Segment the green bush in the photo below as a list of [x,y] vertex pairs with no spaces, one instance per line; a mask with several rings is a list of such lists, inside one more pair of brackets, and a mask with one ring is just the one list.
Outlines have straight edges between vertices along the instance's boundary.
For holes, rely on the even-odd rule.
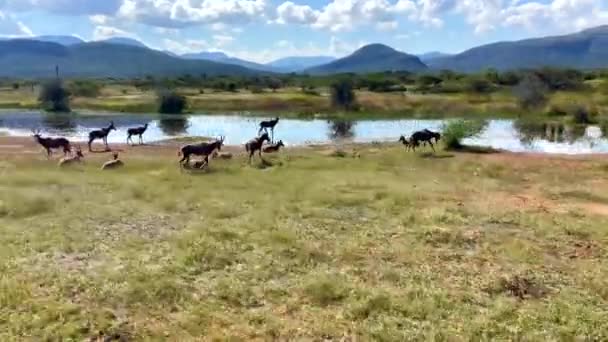
[[343,80],[332,84],[331,89],[331,99],[333,107],[339,107],[348,110],[355,108],[356,100],[352,81],[348,80]]
[[44,109],[48,111],[59,112],[71,112],[70,108],[69,103],[70,92],[65,88],[60,80],[53,80],[44,84],[39,95],[39,101]]
[[163,91],[158,93],[159,107],[159,113],[168,114],[180,114],[186,109],[187,105],[187,100],[185,96],[179,94],[174,91]]
[[526,74],[521,80],[518,85],[514,87],[513,92],[518,101],[521,108],[526,110],[538,108],[544,106],[547,101],[547,87],[539,77],[534,74]]
[[493,90],[493,86],[491,82],[486,79],[482,78],[477,78],[476,76],[475,78],[471,78],[467,80],[466,87],[467,91],[473,93],[480,94],[484,94],[489,93]]
[[481,133],[487,125],[487,122],[479,120],[467,120],[461,119],[459,120],[453,120],[445,123],[442,129],[442,138],[448,148],[458,148],[462,147],[462,139],[473,137]]

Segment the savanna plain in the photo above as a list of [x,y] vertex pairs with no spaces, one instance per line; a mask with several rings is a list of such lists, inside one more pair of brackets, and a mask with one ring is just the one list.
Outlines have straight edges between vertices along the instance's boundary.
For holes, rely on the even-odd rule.
[[396,143],[290,148],[249,166],[240,146],[226,148],[235,154],[234,160],[212,160],[208,172],[181,171],[177,164],[177,143],[136,147],[116,146],[127,166],[107,173],[98,168],[111,155],[87,152],[84,165],[59,170],[56,159],[49,161],[32,140],[0,136],[0,341],[110,340],[340,340],[351,341],[458,340],[608,340],[608,180],[608,158],[601,156],[558,156],[500,153],[478,154],[448,151],[407,153]]

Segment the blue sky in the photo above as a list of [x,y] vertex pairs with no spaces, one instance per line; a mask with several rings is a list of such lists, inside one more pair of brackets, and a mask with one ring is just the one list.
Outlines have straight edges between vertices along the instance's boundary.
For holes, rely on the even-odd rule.
[[54,34],[75,35],[87,40],[105,39],[114,36],[125,36],[138,39],[151,47],[178,53],[221,50],[231,55],[260,62],[265,62],[289,55],[327,55],[342,56],[367,43],[384,43],[409,53],[421,53],[429,51],[458,52],[477,45],[502,40],[512,40],[536,36],[568,33],[595,26],[608,24],[608,0],[15,0],[0,0],[0,36],[13,37]]

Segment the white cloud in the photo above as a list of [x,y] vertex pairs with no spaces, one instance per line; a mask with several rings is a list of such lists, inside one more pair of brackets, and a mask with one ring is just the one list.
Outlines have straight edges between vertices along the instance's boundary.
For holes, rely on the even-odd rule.
[[397,21],[388,21],[384,22],[378,22],[376,25],[377,29],[381,31],[393,31],[397,29],[398,27],[399,26]]
[[115,27],[107,26],[96,26],[93,32],[93,40],[105,40],[114,37],[127,37],[131,38],[138,39],[137,35],[134,34]]
[[[385,0],[334,0],[323,8],[313,26],[320,29],[327,29],[334,32],[340,31],[351,30],[358,26],[370,24],[396,22],[396,17],[413,12],[416,8],[415,3],[409,0],[400,0],[396,2]],[[387,24],[384,24],[385,29]]]
[[312,24],[319,18],[320,12],[312,9],[309,5],[298,5],[290,1],[287,1],[278,6],[276,10],[277,17],[274,22],[281,24]]
[[90,19],[91,23],[98,25],[104,25],[108,23],[109,19],[109,17],[105,15],[91,15],[93,16],[89,16],[89,21]]
[[267,6],[266,0],[125,0],[119,11],[119,17],[141,22],[152,26],[179,27],[204,24],[225,23],[245,23],[256,19],[265,17]]
[[228,35],[224,35],[216,34],[218,35],[213,35],[213,39],[217,47],[223,47],[227,45],[229,45],[235,40],[234,37]]
[[165,49],[171,52],[176,54],[180,54],[198,52],[209,49],[210,45],[204,40],[194,40],[178,41],[170,39],[163,39],[163,44]]
[[30,28],[20,21],[15,19],[12,15],[3,13],[4,12],[0,11],[0,36],[5,37],[15,38],[20,37],[30,37],[34,35]]

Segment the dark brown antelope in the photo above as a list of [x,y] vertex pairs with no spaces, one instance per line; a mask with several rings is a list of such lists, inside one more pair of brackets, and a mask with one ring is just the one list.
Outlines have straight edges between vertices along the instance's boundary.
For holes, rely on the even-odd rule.
[[438,132],[434,132],[430,130],[426,129],[424,131],[428,132],[435,141],[435,144],[437,144],[441,138],[441,134]]
[[258,151],[259,156],[262,161],[264,161],[261,154],[262,152],[262,146],[265,141],[270,141],[270,139],[268,135],[268,133],[264,133],[264,134],[249,141],[245,144],[246,151],[249,153],[249,163],[251,163],[252,158],[255,152]]
[[431,147],[435,153],[435,151],[433,143],[433,139],[437,139],[436,133],[425,130],[420,131],[416,132],[411,136],[410,141],[410,143],[412,147],[412,148],[415,152],[415,148],[420,146],[420,142],[423,142],[426,146],[426,143],[430,144]]
[[129,128],[127,131],[128,136],[127,139],[127,143],[128,145],[130,141],[133,145],[132,136],[139,136],[139,144],[143,146],[143,135],[146,131],[148,127],[148,123],[144,124],[146,125],[140,127],[134,128]]
[[179,162],[180,166],[188,165],[192,155],[199,156],[203,156],[204,160],[199,169],[209,164],[209,156],[216,150],[220,151],[226,137],[221,137],[213,142],[202,142],[198,144],[187,145],[183,146],[179,152],[178,151],[178,156],[182,156],[182,158]]
[[113,159],[103,164],[101,169],[104,170],[109,170],[114,169],[121,168],[125,165],[124,164],[119,158],[118,160],[118,153],[114,153],[113,155]]
[[80,147],[77,147],[76,153],[75,156],[61,158],[58,164],[59,167],[62,168],[68,167],[76,164],[81,163],[84,158],[84,156],[82,152]]
[[279,120],[278,116],[277,118],[267,121],[263,121],[259,124],[259,128],[258,135],[262,133],[263,130],[266,133],[268,133],[268,128],[270,128],[271,132],[272,141],[273,141],[274,135],[274,129],[277,124],[278,124]]
[[110,124],[107,128],[103,128],[99,130],[91,131],[89,134],[89,139],[88,143],[89,151],[92,151],[91,146],[91,145],[95,140],[102,139],[105,145],[106,149],[106,152],[110,150],[107,142],[107,138],[109,134],[112,130],[116,130],[116,129],[112,120]]
[[63,149],[64,155],[71,154],[71,146],[69,141],[65,138],[43,138],[41,135],[39,130],[37,131],[32,130],[33,136],[38,144],[39,144],[45,148],[47,152],[47,157],[51,158],[52,150],[55,149]]
[[281,139],[275,144],[273,144],[265,147],[263,150],[264,153],[274,153],[279,151],[281,147],[283,147],[285,146]]

